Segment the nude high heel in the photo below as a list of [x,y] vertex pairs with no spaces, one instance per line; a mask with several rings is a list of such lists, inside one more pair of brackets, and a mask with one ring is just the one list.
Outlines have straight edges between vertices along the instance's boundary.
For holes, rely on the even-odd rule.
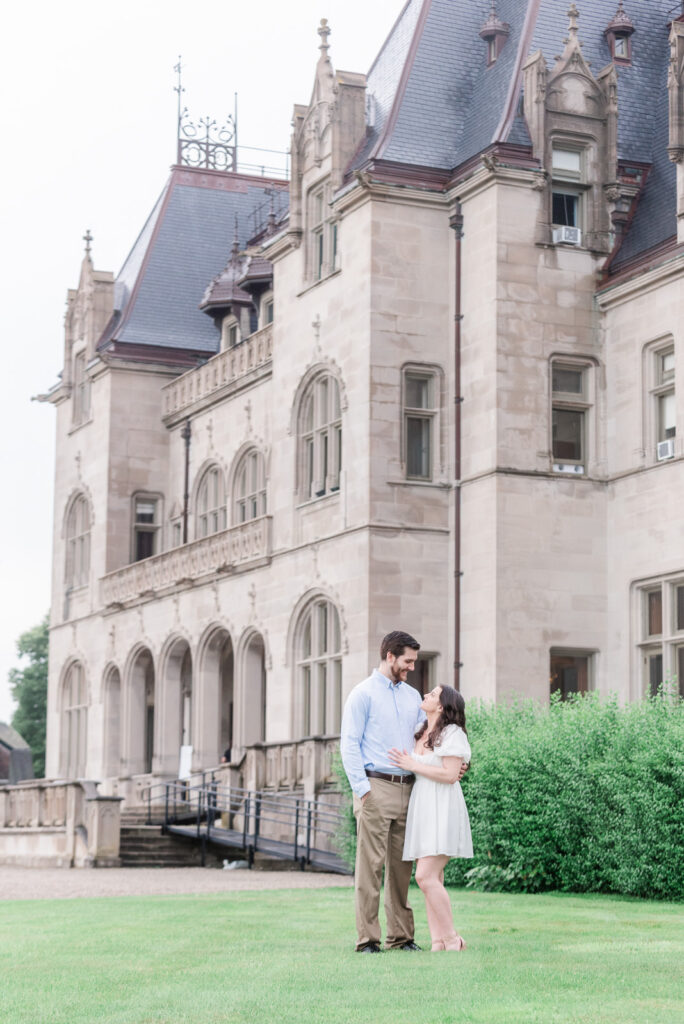
[[445,937],[444,941],[444,948],[448,951],[462,951],[467,948],[465,941],[461,936],[454,932],[452,935]]
[[446,951],[445,941],[444,939],[434,939],[431,947],[431,951]]

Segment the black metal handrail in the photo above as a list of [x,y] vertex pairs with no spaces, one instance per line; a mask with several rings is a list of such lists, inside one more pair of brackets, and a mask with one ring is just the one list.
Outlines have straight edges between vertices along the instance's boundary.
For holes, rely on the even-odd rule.
[[[308,800],[297,795],[248,790],[218,783],[213,776],[209,779],[203,777],[197,785],[178,780],[164,783],[164,829],[170,831],[180,831],[186,835],[192,835],[201,842],[203,864],[207,842],[212,842],[245,850],[251,867],[256,852],[261,851],[274,856],[298,862],[303,870],[308,865],[328,866],[333,870],[348,872],[346,864],[330,847],[343,828],[346,819],[342,811],[324,800]],[[215,825],[220,818],[222,825]]]

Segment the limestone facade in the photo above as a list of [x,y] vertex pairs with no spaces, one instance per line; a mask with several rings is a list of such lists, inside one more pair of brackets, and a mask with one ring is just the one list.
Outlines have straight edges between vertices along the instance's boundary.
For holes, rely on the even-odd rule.
[[[640,179],[618,159],[616,67],[595,74],[582,56],[574,14],[565,51],[551,73],[541,52],[520,60],[529,143],[494,146],[444,173],[378,159],[354,169],[369,115],[365,77],[333,71],[325,25],[311,104],[295,108],[289,217],[246,250],[272,264],[273,320],[257,316],[247,337],[199,361],[163,351],[100,344],[116,302],[114,277],[96,272],[87,252],[78,290],[71,295],[64,377],[50,395],[58,416],[47,774],[104,780],[104,789],[134,801],[145,783],[178,775],[184,746],[192,772],[214,767],[227,747],[236,768],[249,748],[276,763],[275,749],[319,735],[326,745],[315,785],[330,781],[330,752],[345,695],[376,664],[379,639],[392,628],[406,628],[422,642],[423,686],[457,680],[466,699],[548,698],[554,683],[637,699],[684,668],[684,548],[677,498],[684,486],[683,257],[678,252],[610,274],[605,267],[620,246],[621,211],[638,201]],[[582,204],[582,243],[558,241],[555,204],[560,193]],[[301,784],[303,772],[288,766],[267,779],[272,786]],[[580,154],[576,181],[562,178],[566,154]],[[455,479],[455,416],[460,415],[461,479]],[[251,457],[257,483],[245,490],[241,473]],[[455,634],[455,576],[460,588],[459,646]],[[463,216],[463,237],[449,225],[456,212]],[[147,529],[153,552],[136,546]],[[237,318],[235,293],[223,316]],[[456,358],[460,364],[461,394],[455,392]],[[416,24],[429,24],[426,2]]]

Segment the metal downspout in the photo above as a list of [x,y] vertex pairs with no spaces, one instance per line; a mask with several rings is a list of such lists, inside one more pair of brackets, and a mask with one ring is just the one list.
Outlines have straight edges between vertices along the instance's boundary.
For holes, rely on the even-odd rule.
[[455,232],[455,303],[454,328],[454,524],[454,688],[460,690],[461,648],[461,579],[463,574],[461,568],[461,410],[463,399],[461,392],[461,325],[463,317],[462,310],[462,244],[464,219],[461,205],[458,201],[448,223]]

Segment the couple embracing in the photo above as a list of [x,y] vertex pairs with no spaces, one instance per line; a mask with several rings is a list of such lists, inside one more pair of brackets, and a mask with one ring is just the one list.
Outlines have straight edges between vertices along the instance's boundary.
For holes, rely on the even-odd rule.
[[414,858],[416,862],[416,880],[424,895],[433,951],[465,949],[465,941],[455,932],[449,896],[443,884],[443,870],[450,857],[473,857],[468,811],[459,784],[470,760],[470,747],[466,736],[464,700],[452,686],[437,686],[423,698],[406,680],[415,665],[420,644],[406,632],[394,631],[382,639],[379,668],[352,690],[345,705],[341,734],[341,756],[354,796],[354,811],[357,823],[357,848],[355,874],[357,952],[380,953],[379,897],[384,866],[385,906],[387,925],[385,948],[416,951],[413,913],[407,899]]

